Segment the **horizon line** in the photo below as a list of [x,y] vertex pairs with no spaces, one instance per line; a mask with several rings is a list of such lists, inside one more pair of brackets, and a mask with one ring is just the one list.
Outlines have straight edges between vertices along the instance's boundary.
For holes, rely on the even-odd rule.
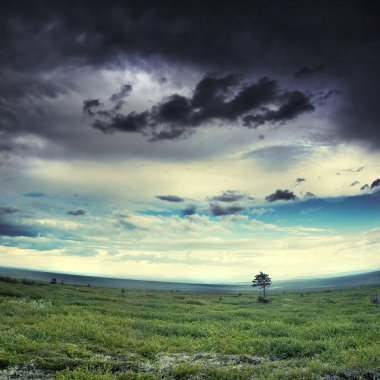
[[[103,274],[93,274],[69,272],[51,271],[44,269],[23,268],[12,266],[4,266],[0,265],[0,268],[9,269],[13,269],[25,271],[39,272],[46,273],[66,275],[108,279],[146,282],[183,284],[206,285],[217,285],[221,286],[226,285],[236,285],[249,284],[252,280],[246,281],[216,282],[209,282],[197,281],[195,280],[191,282],[184,280],[157,280],[145,278],[131,278],[119,277]],[[338,278],[356,275],[374,273],[380,271],[380,268],[372,270],[364,270],[345,272],[340,272],[333,274],[322,275],[309,277],[299,277],[285,278],[274,281],[276,282],[284,282],[307,281]]]

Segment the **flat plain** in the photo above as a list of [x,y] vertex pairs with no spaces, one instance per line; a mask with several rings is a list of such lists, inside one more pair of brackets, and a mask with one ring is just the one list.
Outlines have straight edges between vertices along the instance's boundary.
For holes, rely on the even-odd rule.
[[269,291],[270,303],[262,304],[257,301],[258,292],[230,293],[200,293],[176,291],[125,289],[59,284],[2,277],[0,283],[0,378],[69,379],[327,379],[380,379],[380,308],[370,302],[370,296],[380,292],[380,286],[367,286],[344,289],[297,292]]

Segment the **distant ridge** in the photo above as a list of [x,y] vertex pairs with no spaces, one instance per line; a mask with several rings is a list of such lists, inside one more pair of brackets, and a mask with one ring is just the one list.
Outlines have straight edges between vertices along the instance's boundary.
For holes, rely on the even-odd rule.
[[[247,283],[231,284],[207,284],[153,281],[124,279],[79,275],[14,268],[4,267],[0,267],[0,276],[7,276],[21,279],[25,278],[38,281],[50,281],[52,278],[56,278],[59,284],[62,280],[65,284],[74,285],[87,285],[103,287],[123,288],[153,290],[169,290],[199,292],[242,292],[253,291],[250,285],[250,278]],[[321,290],[345,288],[373,285],[380,285],[380,271],[374,271],[365,273],[324,278],[273,281],[271,291],[278,291],[291,290],[295,291],[312,290]]]
[[360,286],[373,285],[380,285],[380,271],[374,271],[370,272],[357,274],[346,275],[342,275],[331,277],[324,278],[304,279],[297,280],[297,279],[279,281],[275,284],[283,286],[282,287],[286,288],[316,288],[347,288]]

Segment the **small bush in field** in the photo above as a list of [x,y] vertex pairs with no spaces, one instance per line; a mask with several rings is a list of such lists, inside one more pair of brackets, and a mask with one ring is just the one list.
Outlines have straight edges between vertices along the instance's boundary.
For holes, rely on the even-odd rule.
[[258,302],[267,304],[268,303],[272,302],[271,301],[270,299],[261,295],[259,295],[257,299],[258,301]]
[[379,300],[377,294],[374,295],[373,294],[370,298],[370,301],[372,304],[379,305]]
[[16,279],[5,276],[0,276],[0,281],[3,282],[14,284],[16,284],[20,282]]

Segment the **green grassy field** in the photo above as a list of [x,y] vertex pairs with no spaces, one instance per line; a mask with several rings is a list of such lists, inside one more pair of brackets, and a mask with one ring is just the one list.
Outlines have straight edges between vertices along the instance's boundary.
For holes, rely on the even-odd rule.
[[10,283],[3,280],[0,284],[0,379],[15,378],[102,379],[352,379],[380,379],[380,308],[370,303],[369,296],[380,291],[380,287],[375,286],[325,292],[303,293],[270,293],[271,304],[257,303],[257,293],[237,294],[202,294],[162,291],[127,290],[41,283]]

